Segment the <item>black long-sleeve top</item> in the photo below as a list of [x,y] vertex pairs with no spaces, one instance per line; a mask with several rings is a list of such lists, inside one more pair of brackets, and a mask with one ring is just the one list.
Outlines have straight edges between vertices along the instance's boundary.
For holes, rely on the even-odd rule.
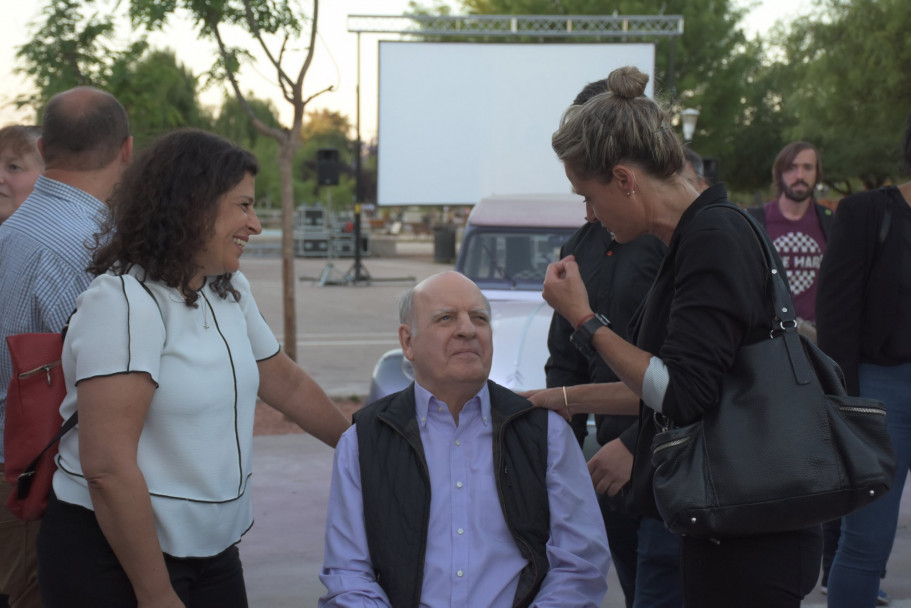
[[[861,362],[887,366],[911,362],[911,295],[908,291],[911,280],[911,209],[897,188],[891,186],[847,196],[839,203],[828,246],[821,266],[817,302],[817,327],[819,347],[837,362],[845,374],[849,394],[859,396],[858,369]],[[886,233],[881,238],[887,207],[891,211]]]
[[[662,412],[677,424],[685,424],[700,418],[706,410],[716,406],[723,378],[732,365],[738,348],[768,337],[772,327],[774,312],[768,285],[768,271],[761,247],[748,221],[737,211],[721,209],[722,204],[730,206],[723,185],[718,184],[703,192],[682,215],[671,238],[668,254],[660,270],[654,286],[635,321],[632,338],[636,345],[663,360],[669,372],[669,382],[662,405]],[[632,502],[640,513],[659,518],[652,491],[651,446],[656,430],[653,410],[642,404],[640,408],[640,428],[635,454],[632,483]],[[784,276],[784,270],[773,251],[779,272]]]
[[[617,243],[609,231],[597,223],[586,223],[570,237],[561,250],[561,258],[570,254],[574,255],[589,296],[589,303],[593,311],[604,315],[611,321],[614,329],[624,339],[628,339],[628,325],[652,284],[667,248],[657,237],[646,235],[626,244]],[[553,387],[618,381],[617,377],[600,356],[587,357],[570,344],[569,337],[575,328],[555,311],[548,335],[549,358],[545,366],[547,387]],[[600,415],[596,417],[598,443],[602,445],[618,437],[630,451],[634,450],[637,431],[636,416]],[[587,433],[586,427],[587,413],[573,416],[573,426],[577,439],[582,443]]]

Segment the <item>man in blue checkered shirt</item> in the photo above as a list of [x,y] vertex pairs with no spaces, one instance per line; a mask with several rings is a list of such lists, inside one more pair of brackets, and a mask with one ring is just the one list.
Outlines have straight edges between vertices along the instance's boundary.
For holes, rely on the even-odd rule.
[[[74,307],[76,298],[88,285],[93,277],[85,270],[90,263],[94,237],[109,212],[105,204],[132,154],[132,138],[129,133],[129,120],[123,107],[111,94],[89,87],[79,87],[59,94],[51,99],[43,114],[42,134],[38,144],[46,166],[45,174],[37,179],[33,192],[13,215],[0,226],[0,432],[4,425],[7,389],[13,371],[5,337],[20,333],[60,331]],[[42,606],[38,590],[35,545],[39,522],[25,523],[14,517],[4,505],[11,488],[0,476],[0,593],[8,595],[11,608]],[[0,471],[4,462],[2,438],[0,433]]]

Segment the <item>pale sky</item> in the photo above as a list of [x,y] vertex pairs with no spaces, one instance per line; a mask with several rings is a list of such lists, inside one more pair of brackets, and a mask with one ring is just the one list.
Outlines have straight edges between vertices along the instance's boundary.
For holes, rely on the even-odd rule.
[[[347,114],[353,126],[356,118],[357,36],[347,31],[347,15],[402,15],[408,10],[408,0],[323,0],[320,4],[319,25],[320,37],[312,65],[305,80],[305,94],[312,94],[332,85],[336,90],[321,95],[309,105],[308,109],[327,108]],[[18,94],[30,88],[28,81],[16,73],[16,50],[27,41],[36,28],[29,26],[39,15],[45,1],[0,0],[4,17],[0,25],[0,74],[6,86],[0,96],[0,125],[19,121],[30,122],[34,120],[34,112],[30,110],[17,110],[12,102]],[[377,47],[380,39],[397,40],[395,35],[361,34],[361,134],[366,142],[376,133],[377,66]],[[211,63],[216,47],[197,41],[189,23],[174,25],[162,35],[151,38],[152,47],[175,49],[179,61],[185,64],[195,75],[203,72]],[[743,22],[748,34],[767,31],[778,19],[801,14],[793,0],[757,0],[756,7]],[[255,68],[246,68],[242,74],[243,91],[254,90],[258,97],[275,97],[279,94],[271,71],[265,63],[258,63]],[[201,99],[206,105],[219,106],[223,97],[220,90],[213,88],[203,93]],[[284,120],[290,116],[289,104],[279,97],[274,103]],[[301,65],[301,60],[286,63],[295,76]],[[130,34],[125,26],[118,36],[125,38]],[[310,3],[306,0],[301,0],[302,7],[309,8]]]

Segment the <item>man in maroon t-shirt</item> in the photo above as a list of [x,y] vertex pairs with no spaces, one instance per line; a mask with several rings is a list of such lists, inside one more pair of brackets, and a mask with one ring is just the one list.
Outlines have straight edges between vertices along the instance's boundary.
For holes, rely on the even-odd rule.
[[781,259],[786,270],[799,321],[801,332],[815,340],[815,303],[818,273],[826,245],[828,232],[834,216],[831,210],[815,202],[814,191],[822,176],[821,164],[818,152],[811,144],[804,142],[792,142],[783,148],[776,158],[772,172],[777,197],[760,208],[750,209],[751,213],[764,225]]

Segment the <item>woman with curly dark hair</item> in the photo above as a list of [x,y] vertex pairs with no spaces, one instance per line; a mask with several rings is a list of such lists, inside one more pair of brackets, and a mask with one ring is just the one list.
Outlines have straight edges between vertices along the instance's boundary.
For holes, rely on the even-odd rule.
[[80,422],[60,443],[53,489],[38,541],[40,586],[47,606],[135,606],[242,607],[247,605],[242,569],[236,544],[252,524],[250,488],[254,410],[257,395],[331,447],[350,423],[313,380],[284,353],[259,312],[246,279],[238,272],[239,260],[250,236],[262,230],[253,207],[257,163],[251,154],[209,133],[185,129],[162,137],[141,154],[127,170],[111,202],[111,219],[90,268],[98,277],[80,297],[66,337],[62,359],[68,392],[60,409],[64,419],[78,409]]

